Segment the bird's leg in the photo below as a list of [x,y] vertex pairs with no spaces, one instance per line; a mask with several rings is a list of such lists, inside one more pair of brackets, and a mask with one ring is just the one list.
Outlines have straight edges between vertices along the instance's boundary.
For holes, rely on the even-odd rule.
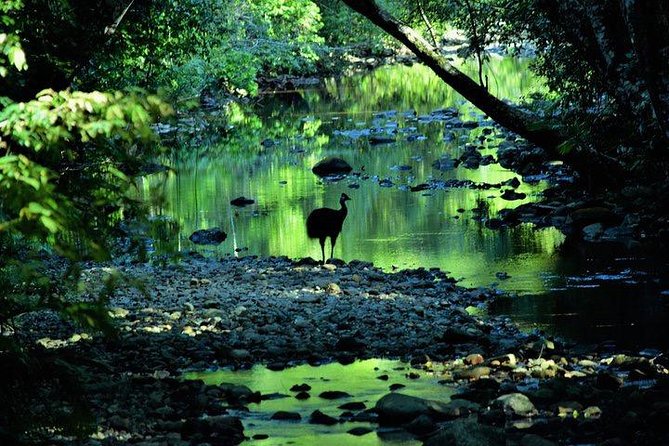
[[320,243],[322,252],[322,256],[323,260],[322,259],[322,264],[325,264],[325,238],[321,238],[319,239]]
[[334,258],[333,254],[334,250],[335,243],[336,245],[337,236],[333,236],[335,237],[331,237],[331,254],[330,259],[332,259]]

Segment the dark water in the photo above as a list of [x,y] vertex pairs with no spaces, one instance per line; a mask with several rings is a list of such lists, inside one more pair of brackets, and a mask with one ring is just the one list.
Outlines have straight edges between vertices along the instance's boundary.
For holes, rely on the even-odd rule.
[[[525,200],[509,201],[500,198],[500,189],[478,190],[459,188],[410,193],[407,187],[431,180],[471,180],[476,182],[499,183],[519,176],[495,164],[472,170],[461,167],[441,172],[431,166],[440,156],[459,157],[466,143],[485,144],[482,154],[492,154],[506,136],[423,66],[397,66],[339,80],[329,80],[312,89],[265,95],[255,110],[232,104],[224,113],[228,126],[217,126],[215,114],[189,120],[173,142],[184,149],[169,161],[176,173],[148,176],[140,186],[143,196],[161,189],[167,200],[154,210],[157,217],[174,219],[182,226],[179,237],[169,243],[177,250],[197,249],[212,255],[279,255],[320,258],[319,243],[306,237],[304,222],[312,208],[335,207],[342,191],[352,197],[346,222],[334,255],[345,260],[362,259],[391,271],[396,268],[437,267],[449,272],[466,286],[497,286],[518,295],[493,305],[491,312],[509,315],[525,327],[536,327],[580,341],[597,342],[610,338],[621,344],[647,347],[667,344],[669,311],[660,293],[664,285],[658,278],[666,277],[667,265],[624,252],[566,252],[561,248],[564,238],[556,229],[535,229],[529,225],[498,231],[490,230],[474,219],[473,209],[485,201],[493,218],[499,210],[537,200],[546,183],[522,184],[518,190],[527,194]],[[542,88],[541,82],[531,76],[524,60],[500,59],[491,61],[491,92],[515,102]],[[318,180],[310,168],[325,156],[341,156],[363,175],[329,183]],[[219,226],[228,233],[228,239],[216,248],[198,248],[187,240],[195,229]],[[432,111],[448,107],[457,108],[463,121],[476,121],[481,125],[474,130],[446,128],[443,122],[429,118]],[[366,136],[370,128],[397,141],[391,144],[370,145]],[[230,200],[239,196],[251,197],[257,203],[241,209],[230,205]],[[199,119],[209,121],[208,131],[198,130]],[[503,271],[511,277],[501,282],[495,275]]]

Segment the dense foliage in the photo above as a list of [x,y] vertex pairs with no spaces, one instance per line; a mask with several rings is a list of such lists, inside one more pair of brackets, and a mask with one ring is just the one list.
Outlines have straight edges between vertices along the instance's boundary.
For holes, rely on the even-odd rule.
[[[474,56],[480,65],[484,64],[491,48],[506,48],[513,52],[522,47],[535,52],[534,69],[545,78],[551,92],[546,101],[534,103],[534,107],[541,106],[534,125],[554,127],[562,135],[560,148],[564,154],[579,151],[618,166],[615,172],[628,171],[636,182],[639,176],[664,181],[669,166],[664,149],[669,142],[669,12],[666,3],[658,0],[621,2],[605,0],[572,1],[528,0],[509,2],[502,0],[426,0],[404,13],[386,9],[409,23],[451,23],[463,31],[468,39],[469,47],[465,53]],[[379,2],[347,2],[363,14],[384,5]],[[578,168],[586,167],[588,178],[598,177],[594,184],[612,172],[604,169],[587,169],[587,161]],[[479,71],[478,83],[486,89],[488,82]],[[437,39],[427,37],[438,45]]]
[[[46,273],[47,265],[34,254],[42,249],[72,261],[88,258],[102,259],[108,255],[114,235],[119,236],[119,220],[134,221],[142,208],[128,193],[134,183],[133,176],[157,149],[150,126],[154,117],[169,114],[171,109],[157,97],[137,92],[86,92],[45,89],[27,102],[17,102],[7,97],[0,97],[0,149],[0,249],[3,255],[0,259],[0,328],[3,332],[10,327],[15,316],[37,308],[51,308],[88,326],[99,329],[110,329],[104,307],[110,289],[106,289],[97,298],[77,299],[79,293],[77,268],[53,264],[63,277],[59,282]],[[1,19],[10,32],[0,33],[0,45],[5,59],[0,60],[0,75],[6,76],[13,70],[27,70],[19,35],[10,31],[15,22],[7,13],[22,6],[16,1],[3,7]]]

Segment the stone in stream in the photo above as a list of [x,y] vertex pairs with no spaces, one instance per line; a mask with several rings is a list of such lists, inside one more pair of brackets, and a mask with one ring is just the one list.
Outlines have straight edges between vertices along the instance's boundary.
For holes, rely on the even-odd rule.
[[408,423],[421,415],[426,415],[433,416],[437,418],[443,418],[446,410],[446,404],[438,401],[428,400],[416,397],[398,393],[390,393],[378,400],[375,406],[375,410],[379,416],[380,422],[390,424],[401,424]]
[[527,396],[520,393],[511,393],[509,394],[503,395],[494,400],[492,406],[494,408],[500,409],[507,415],[518,417],[532,417],[538,413],[534,405]]
[[227,236],[225,232],[218,228],[213,228],[209,229],[204,229],[198,230],[194,232],[189,236],[189,240],[195,244],[206,245],[217,245],[221,243],[226,240]]
[[290,391],[299,392],[303,391],[307,391],[311,390],[311,386],[305,383],[301,384],[299,384],[293,385],[290,389]]
[[500,196],[502,199],[510,201],[525,199],[527,196],[526,194],[521,192],[521,193],[517,192],[512,189],[507,189],[503,191],[503,192]]
[[236,403],[260,402],[262,397],[260,392],[255,392],[246,386],[227,383],[221,383],[218,388],[228,400],[228,401]]
[[310,416],[309,423],[313,424],[332,425],[337,424],[339,420],[324,413],[319,410],[315,410]]
[[297,421],[301,420],[301,417],[299,413],[295,412],[281,411],[276,411],[270,418],[271,420],[292,421]]
[[346,410],[353,410],[357,411],[366,409],[366,405],[362,402],[348,402],[338,406],[339,409]]
[[346,174],[350,173],[352,171],[352,167],[344,160],[340,158],[330,157],[331,158],[326,158],[320,161],[312,168],[312,172],[318,176],[323,177],[331,175]]
[[360,436],[365,435],[371,432],[373,432],[373,429],[366,427],[356,427],[347,431],[347,434],[348,433],[355,436]]
[[230,204],[240,207],[246,206],[255,203],[255,200],[241,196],[230,201]]
[[325,391],[319,394],[320,399],[321,398],[329,400],[340,399],[344,398],[351,397],[351,395],[345,392],[341,391]]

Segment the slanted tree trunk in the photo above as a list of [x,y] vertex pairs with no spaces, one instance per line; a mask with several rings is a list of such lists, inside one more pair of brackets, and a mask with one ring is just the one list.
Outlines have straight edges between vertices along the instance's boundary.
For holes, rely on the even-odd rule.
[[560,153],[558,147],[567,139],[564,135],[534,115],[503,101],[489,93],[485,87],[478,84],[450,63],[444,56],[439,53],[414,29],[401,23],[380,7],[375,0],[343,0],[350,8],[364,16],[410,49],[420,60],[434,71],[446,83],[498,123],[535,144],[546,149],[559,159],[563,159],[572,165],[575,169],[599,180],[620,181],[620,176],[624,171],[622,165],[615,159],[587,147],[577,147],[564,154]]

